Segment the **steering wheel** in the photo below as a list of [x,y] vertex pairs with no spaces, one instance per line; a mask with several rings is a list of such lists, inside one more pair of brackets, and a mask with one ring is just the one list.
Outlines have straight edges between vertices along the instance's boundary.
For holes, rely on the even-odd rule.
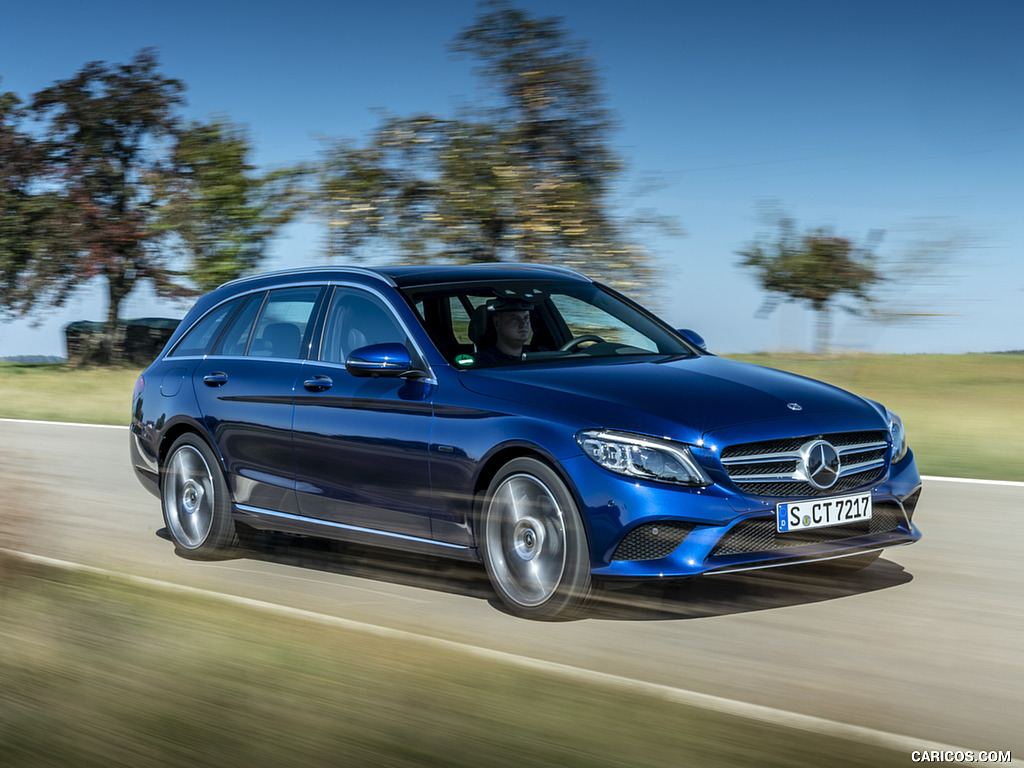
[[586,334],[569,340],[559,348],[559,352],[573,352],[581,345],[586,342],[603,343],[604,339],[599,336],[592,334]]

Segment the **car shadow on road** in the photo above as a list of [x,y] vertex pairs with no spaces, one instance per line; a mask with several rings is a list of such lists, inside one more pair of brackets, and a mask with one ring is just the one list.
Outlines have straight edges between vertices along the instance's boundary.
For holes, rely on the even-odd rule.
[[734,574],[706,576],[663,584],[643,585],[624,590],[605,590],[601,599],[590,612],[590,619],[637,621],[692,619],[747,613],[834,600],[896,587],[910,582],[914,577],[897,563],[881,558],[869,567],[857,572],[837,572],[826,565],[795,565]]
[[[659,621],[706,618],[782,608],[844,598],[899,586],[910,582],[914,577],[897,563],[882,558],[864,570],[851,573],[834,572],[825,564],[810,564],[625,587],[599,584],[592,604],[580,619],[623,621]],[[498,611],[506,611],[492,588],[482,565],[368,546],[272,532],[257,532],[239,557],[374,581],[395,584],[487,600]],[[165,528],[156,535],[171,540]]]

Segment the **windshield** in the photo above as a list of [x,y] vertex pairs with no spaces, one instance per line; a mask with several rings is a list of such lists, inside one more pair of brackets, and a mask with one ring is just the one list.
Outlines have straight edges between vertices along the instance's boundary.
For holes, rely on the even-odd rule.
[[463,283],[406,290],[407,297],[437,346],[451,363],[461,368],[473,369],[498,365],[520,365],[564,359],[575,360],[636,355],[693,355],[694,351],[671,330],[617,294],[595,284],[573,281],[534,281],[530,283],[504,282],[484,285]]

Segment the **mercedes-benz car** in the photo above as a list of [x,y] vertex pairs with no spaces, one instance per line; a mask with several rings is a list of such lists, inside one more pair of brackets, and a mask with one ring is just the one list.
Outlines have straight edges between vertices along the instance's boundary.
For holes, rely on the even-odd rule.
[[[180,553],[194,558],[221,557],[245,545],[255,530],[280,531],[481,562],[499,598],[517,616],[552,618],[578,614],[593,596],[595,582],[668,580],[822,560],[838,571],[864,568],[886,548],[915,542],[921,535],[913,520],[922,485],[901,419],[878,403],[815,380],[710,354],[696,332],[674,329],[632,300],[574,271],[534,265],[491,264],[466,266],[317,267],[260,275],[227,283],[196,301],[157,360],[138,378],[133,397],[129,454],[137,477],[161,502],[166,528]],[[520,348],[495,354],[501,317],[513,312]]]

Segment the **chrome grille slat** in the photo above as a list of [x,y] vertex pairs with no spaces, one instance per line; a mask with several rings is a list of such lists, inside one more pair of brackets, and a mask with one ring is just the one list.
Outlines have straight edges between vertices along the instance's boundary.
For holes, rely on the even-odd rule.
[[755,454],[732,457],[722,460],[723,464],[728,464],[769,463],[774,461],[787,460],[795,460],[799,458],[799,451],[788,451],[770,454]]
[[746,475],[734,474],[730,474],[731,479],[735,482],[739,483],[746,482],[757,482],[761,483],[768,482],[790,482],[796,480],[802,480],[803,478],[797,476],[793,472],[789,473],[767,474],[752,474]]
[[885,462],[874,460],[849,465],[843,464],[840,474],[841,477],[846,476],[870,469],[884,467]]
[[884,450],[887,446],[885,441],[877,442],[865,443],[849,446],[836,446],[840,455],[877,450]]

